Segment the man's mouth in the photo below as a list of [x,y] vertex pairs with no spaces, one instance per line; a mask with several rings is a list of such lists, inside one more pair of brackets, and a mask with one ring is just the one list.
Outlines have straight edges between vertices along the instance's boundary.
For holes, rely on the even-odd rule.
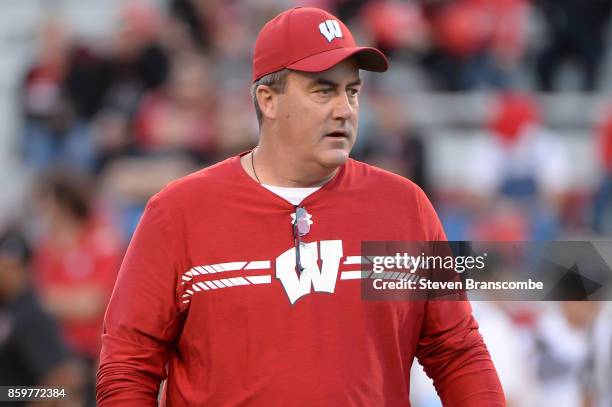
[[348,132],[344,131],[334,131],[325,135],[325,137],[340,138],[349,138],[349,136]]

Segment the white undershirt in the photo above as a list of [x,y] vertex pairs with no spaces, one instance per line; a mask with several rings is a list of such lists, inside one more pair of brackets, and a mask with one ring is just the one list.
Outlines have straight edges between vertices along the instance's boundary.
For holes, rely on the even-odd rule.
[[305,198],[318,190],[322,186],[315,187],[303,188],[281,187],[263,184],[261,184],[262,186],[296,206],[300,204]]

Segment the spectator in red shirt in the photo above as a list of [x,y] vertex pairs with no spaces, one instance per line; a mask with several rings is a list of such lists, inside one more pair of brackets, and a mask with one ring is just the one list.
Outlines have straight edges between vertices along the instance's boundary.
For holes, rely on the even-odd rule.
[[100,334],[104,311],[112,289],[122,254],[122,248],[117,233],[95,213],[91,201],[91,194],[85,180],[79,180],[62,173],[55,173],[41,184],[39,201],[44,229],[34,250],[35,260],[35,282],[40,292],[43,304],[59,322],[65,339],[73,351],[91,362],[96,361],[100,348]]

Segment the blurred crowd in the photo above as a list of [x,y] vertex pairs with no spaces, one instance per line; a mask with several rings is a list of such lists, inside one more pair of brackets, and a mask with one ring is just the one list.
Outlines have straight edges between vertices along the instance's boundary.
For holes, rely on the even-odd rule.
[[[34,56],[22,78],[18,100],[22,119],[18,150],[24,168],[33,175],[31,193],[17,213],[0,216],[0,384],[58,384],[72,390],[71,405],[91,405],[103,315],[126,247],[147,200],[171,180],[248,149],[257,143],[257,123],[249,94],[252,45],[259,28],[281,10],[297,4],[324,7],[345,21],[362,41],[380,48],[391,58],[392,72],[404,72],[412,90],[432,92],[489,92],[493,101],[480,129],[487,134],[467,144],[470,161],[463,163],[471,183],[442,189],[432,183],[429,170],[433,165],[426,131],[412,123],[409,106],[404,103],[398,76],[367,75],[363,96],[359,138],[353,156],[412,179],[428,192],[439,212],[450,240],[554,240],[572,235],[606,237],[612,229],[612,107],[592,129],[601,182],[596,190],[583,190],[567,182],[573,169],[572,152],[549,125],[536,95],[566,89],[560,77],[565,65],[574,68],[578,92],[598,92],[608,47],[608,32],[612,0],[317,0],[297,2],[286,0],[168,0],[158,4],[133,0],[120,3],[118,25],[110,37],[93,41],[73,35],[70,24],[58,14],[49,14],[38,24]],[[612,380],[612,313],[610,306],[596,303],[526,304],[479,303],[474,308],[512,406],[611,406],[612,396],[605,388]],[[414,406],[436,406],[429,384],[415,371]],[[536,15],[541,40],[534,46],[531,42]],[[531,71],[530,82],[525,87],[524,71]]]

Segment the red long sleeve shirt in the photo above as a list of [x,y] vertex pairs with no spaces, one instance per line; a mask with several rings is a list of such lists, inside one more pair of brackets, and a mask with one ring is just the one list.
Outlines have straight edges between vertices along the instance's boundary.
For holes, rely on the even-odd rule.
[[105,318],[103,345],[97,381],[97,399],[100,406],[157,405],[160,381],[167,379],[161,402],[169,406],[409,406],[409,372],[415,355],[425,367],[446,406],[504,406],[504,398],[496,372],[467,302],[362,301],[356,261],[364,240],[443,240],[445,236],[435,212],[422,191],[410,181],[365,164],[350,159],[329,182],[302,202],[312,219],[311,231],[303,237],[302,264],[306,269],[299,277],[295,270],[295,257],[291,215],[295,210],[294,206],[252,180],[242,168],[237,156],[170,184],[149,202],[123,262]]

